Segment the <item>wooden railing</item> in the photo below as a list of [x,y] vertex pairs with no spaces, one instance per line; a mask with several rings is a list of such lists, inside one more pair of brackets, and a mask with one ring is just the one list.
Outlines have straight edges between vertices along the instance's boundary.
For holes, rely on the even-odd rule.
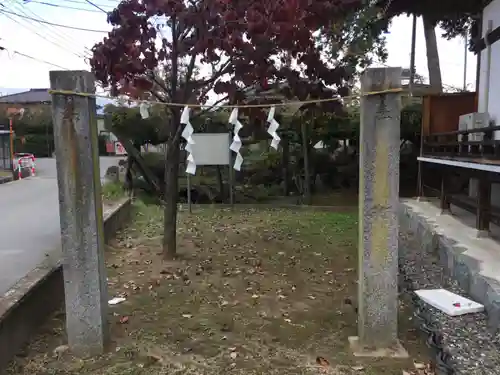
[[486,127],[466,130],[460,130],[449,132],[432,134],[424,137],[423,141],[422,156],[438,156],[453,157],[476,158],[500,160],[500,139],[495,140],[495,132],[500,130],[500,126],[490,126]]

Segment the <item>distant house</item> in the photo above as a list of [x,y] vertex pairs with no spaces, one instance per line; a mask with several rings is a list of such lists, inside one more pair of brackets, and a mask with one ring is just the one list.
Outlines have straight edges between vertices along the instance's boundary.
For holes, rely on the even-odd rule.
[[6,170],[10,169],[11,165],[10,140],[10,131],[5,129],[1,124],[0,127],[0,170]]
[[[38,88],[27,91],[4,96],[0,96],[0,114],[7,115],[9,110],[14,108],[18,109],[23,108],[29,113],[36,114],[34,113],[49,109],[52,103],[52,96],[49,92],[49,88]],[[104,117],[98,114],[97,120],[98,130],[98,134],[105,132]]]
[[[52,98],[48,88],[37,88],[22,92],[3,96],[0,96],[0,117],[8,117],[14,110],[23,108],[25,111],[25,115],[35,115],[42,112],[51,110]],[[113,151],[116,147],[118,141],[117,137],[106,129],[104,117],[101,110],[101,106],[99,106],[97,110],[97,131],[98,135],[103,136],[107,143],[111,143]],[[14,131],[16,121],[14,119]]]
[[423,137],[421,155],[418,159],[421,163],[421,173],[419,177],[419,195],[436,193],[441,199],[441,209],[447,209],[453,204],[477,213],[476,228],[482,233],[489,231],[490,222],[500,224],[500,108],[497,103],[500,96],[500,87],[497,74],[500,70],[500,0],[492,0],[483,8],[479,39],[475,41],[475,51],[479,56],[479,68],[477,72],[478,91],[472,93],[468,92],[448,94],[432,94],[424,97],[422,129]]
[[0,113],[6,115],[9,109],[16,108],[22,108],[31,113],[39,112],[51,107],[51,96],[46,88],[41,88],[39,89],[31,89],[28,91],[8,95],[0,97]]

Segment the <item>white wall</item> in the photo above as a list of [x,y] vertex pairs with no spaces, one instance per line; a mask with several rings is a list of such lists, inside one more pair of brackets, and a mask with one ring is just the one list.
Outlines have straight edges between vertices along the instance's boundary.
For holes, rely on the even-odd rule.
[[[500,107],[498,104],[500,101],[500,86],[498,83],[500,75],[500,41],[491,45],[490,78],[488,105],[486,107],[486,96],[485,91],[487,78],[488,54],[486,49],[481,52],[480,74],[479,79],[478,106],[478,111],[483,113],[487,109],[490,114],[491,119],[495,121],[497,125],[500,125]],[[493,25],[493,30],[500,25],[500,0],[495,0],[485,8],[483,13],[482,38],[487,34],[489,21],[491,20]],[[495,139],[500,139],[500,132],[496,131]]]
[[[500,125],[500,89],[499,79],[500,75],[500,41],[491,45],[491,52],[489,84],[489,90],[488,105],[486,105],[486,93],[485,93],[487,77],[488,55],[486,48],[481,53],[481,57],[479,79],[478,104],[478,111],[483,112],[488,111],[490,115],[490,119],[494,121],[496,125]],[[500,0],[494,0],[483,10],[482,38],[488,33],[488,24],[491,19],[493,28],[500,26]],[[491,191],[491,204],[500,207],[500,184],[492,184]],[[469,185],[469,194],[472,198],[477,196],[477,179],[471,179]],[[495,131],[495,139],[500,139],[500,131]]]
[[[98,134],[101,134],[101,132],[107,132],[105,125],[105,120],[101,118],[98,118],[97,120],[97,124]],[[112,133],[110,131],[109,136],[110,134],[109,140],[113,142],[114,142],[118,141],[117,137]]]

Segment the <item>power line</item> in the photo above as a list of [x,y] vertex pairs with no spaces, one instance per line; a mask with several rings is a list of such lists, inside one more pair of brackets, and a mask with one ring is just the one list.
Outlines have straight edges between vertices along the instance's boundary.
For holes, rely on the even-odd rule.
[[64,25],[47,21],[43,21],[35,18],[8,11],[3,9],[0,9],[0,13],[5,13],[28,19],[34,21],[45,24],[53,26],[65,28],[75,30],[91,32],[102,33],[108,33],[108,31],[91,29],[75,27],[67,25]]
[[7,51],[5,52],[16,54],[34,61],[40,62],[57,68],[65,70],[69,70],[69,69],[54,63],[28,55],[28,54],[23,53],[16,50],[10,50],[5,47],[1,46],[0,47],[0,51]]
[[69,6],[65,5],[61,5],[57,4],[49,3],[41,1],[32,0],[28,2],[31,3],[35,3],[48,6],[60,8],[65,9],[81,11],[97,13],[100,13],[100,11],[95,10]]
[[4,16],[23,27],[32,32],[44,40],[64,50],[69,52],[74,55],[80,58],[85,58],[85,56],[74,52],[69,50],[60,44],[54,41],[48,39],[41,34],[36,31],[31,29],[25,25],[24,25],[18,21],[14,18],[7,14],[4,14]]
[[[79,42],[74,40],[66,35],[68,33],[63,33],[51,26],[44,23],[45,19],[32,11],[28,8],[24,9],[18,1],[11,0],[10,2],[15,8],[9,10],[14,10],[19,12],[28,17],[31,15],[37,20],[37,24],[30,20],[21,18],[20,20],[28,25],[20,24],[24,27],[33,32],[37,35],[53,44],[54,44],[66,51],[68,51],[77,56],[83,58],[90,54],[90,51],[84,46],[85,51],[83,53],[73,47],[79,44]],[[41,28],[40,27],[47,31],[41,36],[36,30]],[[66,47],[60,45],[59,43],[63,43]],[[30,27],[34,26],[35,30]],[[19,24],[21,22],[14,21]],[[6,14],[3,15],[7,16],[11,17]],[[55,43],[51,40],[57,41]]]
[[[60,0],[64,3],[71,3],[85,5],[85,1],[73,0]],[[24,0],[25,3],[33,2],[29,0]],[[100,4],[98,5],[105,6],[112,6],[110,5],[104,5]]]
[[85,0],[87,3],[103,12],[107,14],[108,12],[106,11],[102,8],[96,4],[89,0]]
[[[61,33],[58,29],[48,25],[39,22],[39,25],[46,29],[56,37],[54,38],[63,40],[68,41],[71,49],[76,45],[80,44],[80,41],[75,40],[67,35],[69,33]],[[23,15],[32,16],[41,21],[48,21],[36,13],[27,6],[23,7],[18,6],[20,10]],[[92,52],[84,45],[83,46],[84,51],[83,53],[87,56],[91,56]],[[17,2],[21,2],[23,0],[17,0]],[[25,10],[30,13],[28,15]],[[13,1],[15,0],[10,0]]]

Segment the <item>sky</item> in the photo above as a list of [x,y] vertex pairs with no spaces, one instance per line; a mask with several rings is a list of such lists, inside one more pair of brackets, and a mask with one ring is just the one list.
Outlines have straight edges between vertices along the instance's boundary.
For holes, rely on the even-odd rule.
[[[75,30],[42,24],[22,17],[29,17],[72,27],[106,31],[110,30],[110,26],[106,23],[106,14],[89,4],[84,0],[33,0],[26,2],[19,0],[0,0],[0,46],[5,47],[8,51],[0,51],[0,64],[2,68],[0,76],[0,94],[12,93],[13,89],[42,88],[49,87],[49,71],[65,69],[77,70],[90,68],[83,58],[89,55],[92,46],[106,36],[106,32],[96,32]],[[442,31],[437,30],[442,76],[444,85],[463,88],[464,54],[464,40],[460,38],[448,41],[440,37]],[[386,64],[392,66],[409,67],[412,19],[403,15],[393,20],[387,39],[389,57]],[[425,77],[428,77],[422,21],[418,21],[416,56],[416,72]],[[468,52],[467,83],[469,89],[475,89],[476,56]],[[95,0],[95,4],[107,11],[111,10],[119,0]],[[18,13],[19,17],[5,12]],[[79,9],[67,9],[70,7]]]

